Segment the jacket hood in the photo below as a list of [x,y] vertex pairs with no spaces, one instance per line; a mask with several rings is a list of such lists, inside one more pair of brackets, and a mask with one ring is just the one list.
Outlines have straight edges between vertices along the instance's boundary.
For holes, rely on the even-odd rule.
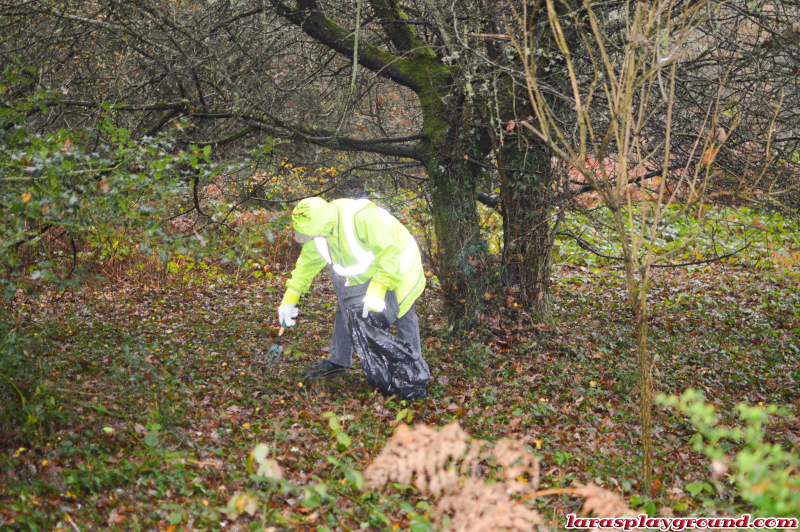
[[312,237],[325,235],[331,231],[335,225],[337,212],[335,206],[318,197],[307,198],[299,202],[292,212],[292,221],[294,229],[298,232]]

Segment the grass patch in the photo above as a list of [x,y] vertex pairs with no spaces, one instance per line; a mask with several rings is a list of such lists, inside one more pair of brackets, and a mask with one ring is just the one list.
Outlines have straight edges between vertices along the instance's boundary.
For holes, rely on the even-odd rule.
[[[131,283],[73,293],[18,298],[8,319],[20,335],[35,339],[23,355],[39,379],[30,401],[41,409],[14,430],[4,430],[0,466],[0,519],[9,530],[87,529],[102,525],[114,530],[169,528],[222,529],[231,495],[254,488],[244,464],[256,443],[266,443],[288,479],[297,486],[333,485],[313,506],[307,493],[265,490],[265,503],[271,510],[266,521],[244,514],[224,529],[242,530],[269,525],[296,530],[410,528],[426,502],[410,488],[397,485],[362,498],[326,457],[338,455],[359,471],[370,463],[392,433],[398,412],[408,408],[412,423],[441,425],[457,419],[470,435],[493,441],[505,435],[521,439],[542,458],[542,489],[594,482],[622,492],[632,505],[652,513],[663,507],[677,515],[744,511],[747,503],[724,491],[696,489],[709,479],[709,461],[692,447],[696,431],[683,415],[662,406],[654,409],[655,497],[643,498],[638,481],[639,456],[635,342],[621,272],[615,265],[575,265],[562,266],[554,287],[555,315],[551,325],[534,325],[513,309],[500,311],[500,320],[466,332],[453,331],[442,321],[437,291],[428,289],[418,303],[425,356],[434,374],[427,399],[407,404],[372,392],[358,369],[339,380],[317,383],[304,382],[303,372],[326,355],[335,303],[332,285],[322,276],[301,303],[299,324],[285,335],[287,351],[277,368],[265,369],[261,354],[277,338],[274,317],[286,273],[237,283],[217,279],[214,285],[177,283],[156,292]],[[787,405],[795,415],[800,404],[800,299],[797,275],[789,269],[755,268],[728,264],[659,271],[650,290],[652,312],[650,330],[655,392],[678,394],[691,387],[703,391],[725,423],[737,423],[735,403]],[[537,501],[549,527],[557,531],[579,502],[564,496]],[[790,448],[799,442],[800,424],[792,417],[775,420],[765,428],[767,440]],[[331,434],[326,412],[336,413],[351,441],[345,455]]]

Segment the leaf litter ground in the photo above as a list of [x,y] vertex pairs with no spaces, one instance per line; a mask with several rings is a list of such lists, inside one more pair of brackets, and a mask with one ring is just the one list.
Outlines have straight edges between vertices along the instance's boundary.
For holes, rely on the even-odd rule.
[[[361,470],[372,461],[392,433],[398,411],[410,408],[412,422],[440,426],[457,419],[470,435],[491,441],[507,435],[523,440],[542,458],[542,488],[574,486],[592,481],[623,493],[633,506],[667,515],[701,514],[710,495],[688,493],[686,485],[709,479],[709,464],[686,443],[696,433],[681,415],[657,407],[654,417],[656,495],[643,498],[638,482],[639,452],[635,344],[630,313],[619,269],[561,268],[554,290],[554,319],[551,325],[532,324],[524,313],[503,309],[484,317],[484,324],[467,332],[455,332],[443,321],[438,293],[429,288],[418,303],[425,356],[434,372],[427,399],[405,405],[370,391],[357,365],[345,378],[326,382],[306,382],[302,373],[326,355],[336,305],[331,284],[321,277],[301,303],[299,324],[283,337],[286,352],[276,367],[264,367],[263,352],[278,339],[274,316],[285,276],[237,284],[178,285],[157,292],[122,284],[74,295],[51,294],[14,303],[17,322],[40,341],[40,350],[30,354],[44,377],[37,390],[50,410],[35,431],[5,435],[0,463],[0,528],[21,529],[219,529],[226,521],[219,511],[235,492],[254,488],[244,467],[249,452],[259,442],[269,444],[287,479],[302,486],[339,479],[326,457],[346,455]],[[651,343],[655,392],[678,394],[690,386],[704,391],[726,422],[734,422],[735,403],[777,403],[800,409],[800,304],[796,274],[722,266],[660,271],[652,285]],[[406,515],[422,497],[403,486],[386,487],[380,498],[366,505],[342,480],[330,503],[312,509],[301,504],[302,497],[273,494],[270,505],[294,529],[409,529]],[[565,515],[578,509],[578,500],[546,496],[535,503],[546,519],[543,529],[560,529]],[[800,442],[800,425],[795,418],[777,421],[767,429],[770,440],[792,446]],[[323,414],[335,411],[353,442],[345,453],[338,452]],[[247,515],[224,527],[228,530],[250,530]],[[735,511],[738,501],[719,498],[713,504]],[[373,516],[377,506],[391,519],[391,527]]]

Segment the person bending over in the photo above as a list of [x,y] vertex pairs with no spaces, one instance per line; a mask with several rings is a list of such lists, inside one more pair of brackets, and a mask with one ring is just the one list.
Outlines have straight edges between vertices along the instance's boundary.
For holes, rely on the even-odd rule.
[[[286,282],[286,291],[278,310],[280,326],[292,327],[299,310],[296,306],[301,294],[307,293],[311,282],[326,265],[331,265],[338,296],[344,300],[343,290],[347,293],[347,300],[363,296],[362,318],[366,318],[370,312],[382,313],[389,324],[396,323],[399,339],[411,345],[415,357],[422,358],[418,319],[415,309],[415,301],[424,290],[425,280],[419,248],[408,230],[388,212],[366,199],[339,199],[329,202],[317,197],[301,200],[291,213],[296,242],[304,245],[290,279]],[[337,305],[329,357],[318,364],[305,375],[309,378],[328,378],[342,375],[352,364],[352,342],[344,319]]]

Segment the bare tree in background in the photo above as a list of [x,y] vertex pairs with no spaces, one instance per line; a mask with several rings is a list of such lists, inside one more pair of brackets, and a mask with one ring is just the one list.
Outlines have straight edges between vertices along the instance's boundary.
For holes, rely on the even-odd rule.
[[[6,104],[40,91],[51,91],[54,105],[31,110],[30,123],[41,131],[89,126],[103,113],[143,137],[172,127],[189,143],[212,146],[217,160],[250,159],[252,174],[233,175],[238,202],[256,199],[269,202],[348,187],[350,194],[364,190],[365,180],[388,195],[410,188],[428,196],[436,240],[430,257],[454,314],[471,320],[480,316],[488,293],[502,288],[536,316],[549,316],[550,250],[565,210],[575,206],[574,197],[594,191],[590,182],[575,185],[552,148],[520,124],[534,115],[525,84],[524,63],[534,61],[541,91],[569,140],[577,139],[577,130],[570,129],[571,106],[564,60],[543,11],[522,2],[353,0],[347,2],[311,0],[166,1],[30,0],[0,4],[3,32],[0,53],[7,65],[28,64],[33,72],[14,67],[27,83],[14,84],[5,94]],[[721,121],[742,116],[738,137],[728,139],[715,158],[712,193],[740,202],[756,195],[777,205],[792,205],[791,193],[773,193],[793,178],[799,136],[796,130],[798,42],[796,7],[762,1],[753,5],[726,4],[707,13],[695,32],[703,47],[677,67],[675,91],[681,112],[675,117],[669,180],[703,154],[692,153],[702,114],[716,96],[717,79],[735,57],[737,76],[730,76],[720,112]],[[613,57],[627,46],[625,3],[610,2],[593,6],[598,22],[596,42],[582,39],[590,31],[585,5],[556,4],[557,16],[570,18],[563,31],[580,84],[591,83],[598,42],[603,42]],[[500,262],[489,253],[481,229],[476,200],[498,208],[503,217],[503,250]],[[765,170],[752,192],[736,188],[737,175]],[[784,101],[774,121],[776,132],[769,150],[763,140],[780,93]],[[509,38],[533,35],[529,56],[521,57]],[[664,122],[653,121],[645,136],[655,142],[664,138]],[[277,141],[276,149],[258,156],[251,153],[269,137]],[[188,175],[202,196],[203,180]],[[288,193],[267,198],[267,187]],[[528,18],[520,24],[514,14],[528,10]],[[267,169],[273,181],[257,179]]]
[[[756,79],[755,70],[762,64],[755,52],[743,57],[742,50],[758,50],[760,41],[744,42],[731,51],[727,47],[754,25],[719,17],[724,4],[662,0],[620,5],[615,13],[587,6],[575,10],[547,0],[538,13],[524,6],[508,29],[518,54],[527,59],[523,76],[534,116],[520,124],[553,150],[560,162],[568,165],[576,187],[593,190],[613,217],[613,227],[622,246],[625,278],[637,335],[643,456],[642,483],[645,492],[652,490],[651,399],[651,361],[647,349],[648,317],[647,294],[654,267],[675,265],[674,260],[698,235],[692,234],[666,248],[660,240],[670,225],[688,215],[705,217],[708,206],[745,201],[790,210],[798,189],[796,153],[781,156],[776,144],[793,146],[789,129],[798,95],[785,96],[787,78]],[[542,65],[535,58],[542,49],[542,36],[521,29],[531,27],[530,20],[538,20],[544,11],[564,74],[560,91],[540,75]],[[616,33],[624,37],[619,43],[610,38]],[[774,68],[780,73],[783,61],[777,61]],[[710,49],[715,62],[706,63]],[[705,33],[710,24],[718,31]],[[743,95],[755,98],[743,103]]]
[[[518,300],[545,317],[548,313],[551,190],[549,157],[539,145],[498,149],[505,142],[495,132],[507,128],[521,95],[518,88],[499,87],[506,104],[496,107],[497,79],[461,56],[460,40],[499,55],[494,39],[481,36],[500,26],[507,11],[485,1],[446,3],[355,0],[351,2],[281,1],[198,2],[145,0],[137,2],[79,0],[64,4],[50,0],[34,0],[0,5],[5,30],[0,52],[8,65],[18,61],[35,69],[19,72],[30,79],[9,93],[9,101],[42,90],[52,90],[54,105],[29,117],[41,129],[89,127],[100,113],[111,114],[119,124],[149,137],[167,128],[177,129],[187,142],[213,146],[217,159],[240,159],[268,137],[279,140],[278,149],[252,161],[253,171],[277,167],[284,180],[292,177],[291,167],[332,169],[307,194],[328,190],[355,175],[374,175],[372,182],[389,189],[426,186],[436,235],[435,253],[430,257],[456,315],[478,318],[487,292],[504,283],[512,287]],[[499,179],[503,187],[501,206],[506,228],[505,272],[499,270],[484,241],[475,200],[497,206],[497,198],[488,193]],[[536,176],[526,187],[513,188],[518,175]],[[264,190],[264,183],[251,183],[239,189]]]

